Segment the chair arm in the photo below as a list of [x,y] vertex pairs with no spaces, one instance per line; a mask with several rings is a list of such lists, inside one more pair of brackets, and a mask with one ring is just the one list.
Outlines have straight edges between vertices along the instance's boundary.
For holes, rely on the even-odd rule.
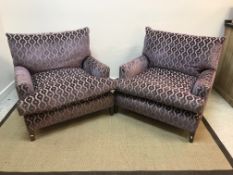
[[138,57],[127,63],[120,66],[119,77],[122,78],[129,78],[134,76],[144,71],[148,68],[148,59],[143,55],[139,57]]
[[96,77],[99,77],[108,78],[110,73],[110,68],[106,65],[100,62],[94,58],[90,56],[86,58],[83,63],[83,69],[90,74]]
[[197,79],[192,89],[192,94],[202,97],[207,97],[208,94],[212,88],[213,85],[216,72],[217,71],[209,69],[207,70],[206,70],[202,72],[201,73]]
[[23,99],[29,95],[33,94],[34,92],[34,88],[31,77],[30,72],[24,67],[20,66],[16,66],[15,68],[14,66],[15,76],[16,83],[16,87],[18,94],[19,98],[22,99]]

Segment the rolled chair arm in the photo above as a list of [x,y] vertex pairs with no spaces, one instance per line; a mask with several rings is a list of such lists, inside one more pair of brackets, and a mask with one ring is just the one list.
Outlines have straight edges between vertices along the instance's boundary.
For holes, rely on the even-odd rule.
[[110,73],[110,68],[106,65],[100,62],[96,59],[90,56],[86,58],[83,63],[83,69],[90,74],[96,77],[108,78]]
[[18,94],[19,98],[22,99],[23,99],[28,96],[34,93],[34,88],[31,77],[30,72],[24,67],[20,66],[16,66],[15,68],[14,66],[15,76],[16,83],[16,87]]
[[207,97],[210,91],[211,90],[213,85],[216,72],[217,71],[213,70],[207,69],[209,70],[206,70],[202,72],[201,73],[197,79],[192,89],[192,94],[193,94],[197,96],[203,97]]
[[144,71],[148,68],[148,59],[143,55],[139,57],[138,57],[127,63],[120,66],[119,77],[122,78],[129,78],[134,76]]

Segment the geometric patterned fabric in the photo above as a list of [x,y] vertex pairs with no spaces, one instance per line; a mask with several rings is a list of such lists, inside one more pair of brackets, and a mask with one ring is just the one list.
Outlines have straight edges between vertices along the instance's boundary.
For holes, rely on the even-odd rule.
[[196,96],[191,93],[192,88],[197,78],[183,73],[172,70],[157,68],[149,68],[148,70],[137,75],[131,78],[119,79],[117,82],[117,91],[121,92],[121,93],[143,98],[164,104],[170,106],[179,108],[197,113],[201,111],[204,103],[204,99],[200,97]]
[[216,70],[219,59],[220,51],[225,38],[221,37],[219,38],[213,37],[195,36],[191,35],[174,33],[154,30],[148,27],[146,29],[146,36],[145,36],[143,53],[148,59],[150,63],[150,67],[157,67],[171,69],[185,73],[190,75],[197,76],[203,71],[207,69],[212,69]]
[[79,68],[66,68],[62,69],[59,69],[36,73],[32,75],[32,79],[34,86],[36,92],[19,101],[18,106],[19,112],[24,115],[39,113],[52,110],[56,108],[63,107],[61,106],[71,104],[77,102],[102,95],[109,92],[115,88],[115,82],[108,78],[99,78],[92,76],[84,71],[83,69]]
[[26,68],[32,73],[50,70],[53,69],[73,67],[80,67],[83,61],[86,57],[90,55],[89,36],[89,28],[84,28],[78,30],[62,32],[54,33],[30,34],[6,34],[8,38],[8,41],[14,63],[14,66],[21,66]]

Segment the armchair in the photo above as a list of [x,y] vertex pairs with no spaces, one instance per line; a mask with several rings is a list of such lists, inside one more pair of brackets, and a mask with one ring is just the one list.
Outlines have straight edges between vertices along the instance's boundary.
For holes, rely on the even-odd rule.
[[89,28],[84,28],[79,30],[56,33],[30,34],[7,34],[8,41],[14,64],[15,70],[16,88],[19,96],[18,107],[19,114],[24,116],[25,123],[29,132],[30,139],[35,141],[35,131],[42,128],[61,122],[88,114],[94,112],[105,109],[112,109],[114,100],[113,95],[111,92],[115,87],[115,82],[109,78],[109,68],[91,56],[89,45]]
[[147,26],[142,55],[125,64],[120,67],[120,77],[117,81],[116,96],[116,106],[127,109],[166,123],[185,130],[189,132],[189,141],[192,142],[199,123],[203,115],[204,108],[208,95],[211,90],[214,80],[220,53],[224,39],[225,38],[207,37],[201,37],[183,34],[173,33],[153,30]]

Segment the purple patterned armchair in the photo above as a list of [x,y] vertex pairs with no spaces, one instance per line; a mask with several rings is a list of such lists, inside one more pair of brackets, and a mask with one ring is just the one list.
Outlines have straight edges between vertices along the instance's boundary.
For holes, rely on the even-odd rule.
[[97,111],[109,108],[112,114],[112,108],[114,104],[113,94],[111,92],[115,87],[115,82],[109,79],[109,67],[101,63],[91,56],[89,44],[89,28],[84,28],[79,30],[56,33],[32,34],[6,34],[13,59],[15,70],[16,88],[19,96],[18,107],[19,114],[24,116],[25,121],[31,140],[35,140],[35,131],[41,128]]
[[124,64],[120,67],[120,77],[117,82],[116,97],[116,106],[130,110],[161,121],[179,128],[186,130],[190,133],[189,137],[189,141],[192,142],[197,128],[203,114],[203,110],[207,100],[208,95],[212,87],[219,58],[224,38],[207,37],[203,37],[152,30],[151,28],[147,27],[145,36],[143,54],[128,63]]

